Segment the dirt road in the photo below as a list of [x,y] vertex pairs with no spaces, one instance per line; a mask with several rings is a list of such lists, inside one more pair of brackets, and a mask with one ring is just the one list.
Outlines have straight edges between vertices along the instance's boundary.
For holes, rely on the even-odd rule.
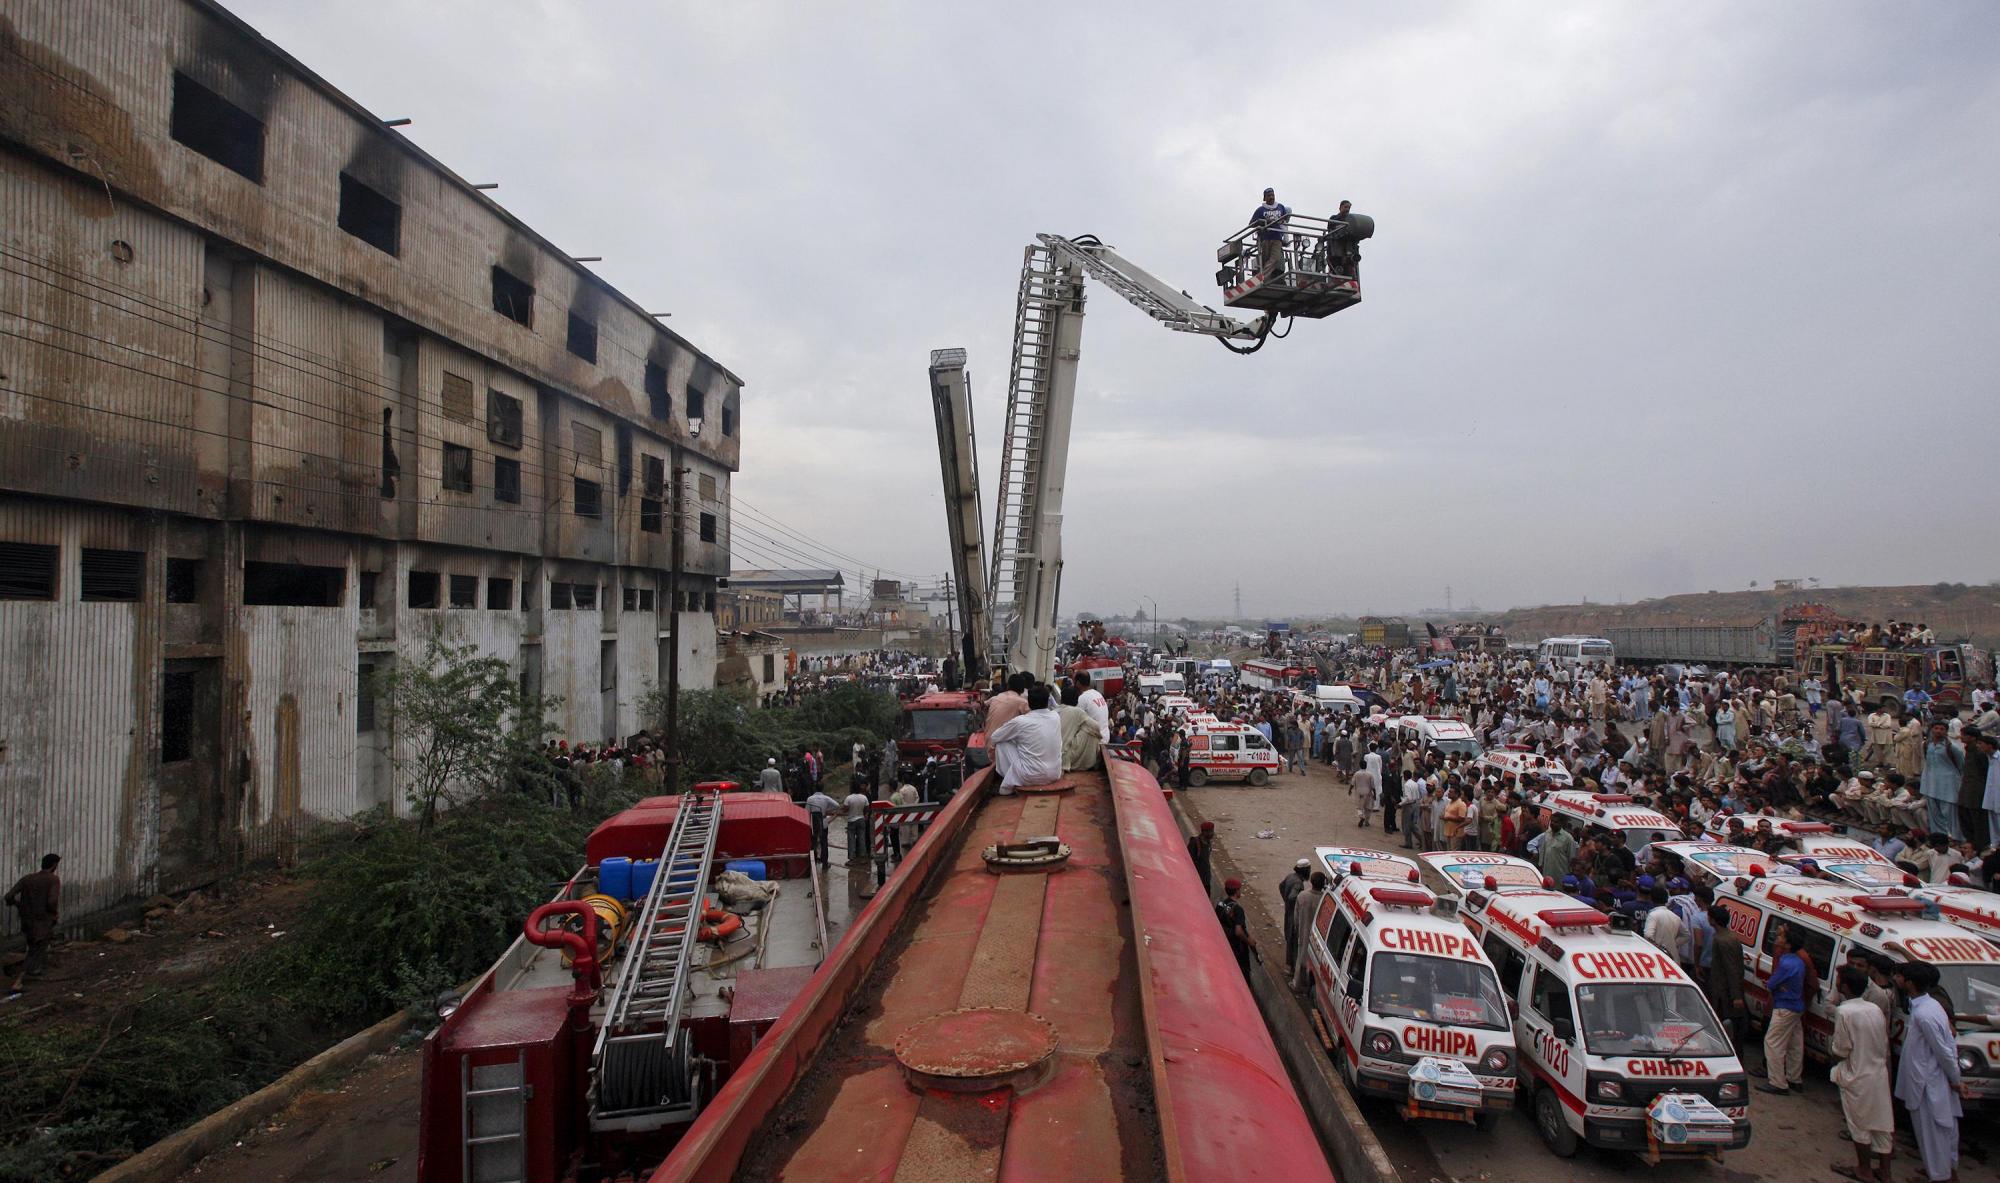
[[[1177,795],[1191,818],[1216,822],[1218,838],[1217,889],[1226,876],[1242,878],[1256,941],[1268,963],[1282,966],[1285,946],[1278,923],[1279,883],[1314,845],[1337,844],[1380,847],[1404,854],[1400,834],[1383,835],[1379,810],[1366,828],[1359,827],[1348,790],[1326,765],[1313,764],[1308,775],[1284,774],[1262,788],[1214,784]],[[1460,1124],[1406,1123],[1385,1108],[1363,1106],[1405,1181],[1423,1183],[1434,1178],[1471,1183],[1545,1183],[1553,1169],[1565,1179],[1609,1182],[1642,1167],[1634,1156],[1584,1149],[1565,1163],[1544,1147],[1525,1110],[1511,1116],[1489,1135]],[[1664,1180],[1786,1181],[1834,1178],[1828,1164],[1853,1162],[1849,1145],[1838,1137],[1841,1126],[1838,1092],[1816,1068],[1804,1093],[1790,1098],[1752,1094],[1753,1139],[1748,1149],[1730,1154],[1722,1166],[1682,1163],[1652,1170],[1649,1176]],[[1960,1179],[2000,1183],[2000,1173],[1988,1162],[1989,1126],[1973,1118],[1964,1129]],[[1908,1177],[1916,1163],[1899,1149],[1896,1178]]]
[[229,1147],[205,1159],[181,1178],[181,1183],[348,1183],[374,1179],[387,1183],[415,1183],[421,1055],[413,1048],[369,1059],[355,1073],[302,1094],[294,1104]]

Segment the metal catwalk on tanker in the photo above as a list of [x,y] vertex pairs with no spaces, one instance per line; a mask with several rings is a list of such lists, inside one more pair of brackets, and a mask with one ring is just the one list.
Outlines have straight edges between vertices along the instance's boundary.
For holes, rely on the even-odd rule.
[[[1195,874],[1163,793],[1143,768],[1117,760],[1105,771],[1070,774],[1057,791],[1000,796],[984,771],[956,796],[806,990],[704,1112],[653,1180],[832,1182],[848,1180],[1238,1180],[1254,1176],[1306,1183],[1333,1178]],[[1036,866],[1038,850],[1022,850],[1024,865],[998,873],[987,864],[989,849],[1053,836],[1068,852],[1061,867]]]

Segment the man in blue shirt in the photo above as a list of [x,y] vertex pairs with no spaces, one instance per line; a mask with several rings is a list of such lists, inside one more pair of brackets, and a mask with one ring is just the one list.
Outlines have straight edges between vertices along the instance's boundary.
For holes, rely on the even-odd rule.
[[1259,270],[1267,273],[1273,278],[1282,273],[1286,234],[1285,229],[1291,215],[1289,207],[1277,202],[1274,189],[1267,187],[1263,192],[1263,202],[1254,210],[1250,220],[1252,225],[1258,227],[1257,234],[1259,258],[1258,263]]
[[1875,850],[1892,863],[1899,861],[1907,847],[1905,840],[1900,836],[1897,824],[1893,822],[1885,822],[1878,828],[1879,837],[1871,843]]
[[1761,1091],[1783,1095],[1792,1092],[1791,1082],[1800,1081],[1803,1067],[1803,1019],[1807,975],[1803,959],[1794,949],[1790,926],[1780,925],[1774,940],[1775,964],[1766,984],[1771,997],[1771,1011],[1764,1043],[1767,1081],[1758,1086]]

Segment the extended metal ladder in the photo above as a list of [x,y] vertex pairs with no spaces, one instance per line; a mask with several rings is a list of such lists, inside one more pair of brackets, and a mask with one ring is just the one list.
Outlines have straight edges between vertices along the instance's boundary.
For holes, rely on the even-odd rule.
[[663,1110],[685,1102],[687,1085],[683,1072],[687,1049],[682,1045],[680,1017],[721,821],[721,793],[709,791],[684,794],[651,886],[641,906],[600,1027],[592,1058],[597,1070],[596,1112],[600,1115]]
[[993,653],[1005,655],[1010,651],[1010,638],[1025,624],[1019,619],[1028,595],[1027,581],[1035,577],[1040,508],[1037,495],[1045,453],[1043,449],[1058,322],[1066,306],[1080,296],[1080,283],[1064,272],[1048,246],[1040,243],[1026,247],[1020,282],[1009,383],[988,600],[994,628]]

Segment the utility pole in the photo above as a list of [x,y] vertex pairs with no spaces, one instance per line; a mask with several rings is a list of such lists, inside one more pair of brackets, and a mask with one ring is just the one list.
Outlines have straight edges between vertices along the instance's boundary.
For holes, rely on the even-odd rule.
[[1447,615],[1451,613],[1452,609],[1452,589],[1450,585],[1446,585],[1445,590],[1445,610]]
[[948,655],[957,655],[959,651],[957,639],[956,609],[953,577],[948,571],[944,577],[944,596],[947,607],[947,642],[946,651]]
[[1235,585],[1234,592],[1234,613],[1236,620],[1240,623],[1243,618],[1241,591],[1240,582]]
[[672,797],[680,792],[681,757],[678,727],[679,709],[679,664],[681,647],[679,574],[683,563],[684,530],[682,489],[687,471],[682,465],[672,469],[671,508],[672,533],[667,598],[670,615],[666,721],[668,744],[664,772],[665,793]]

